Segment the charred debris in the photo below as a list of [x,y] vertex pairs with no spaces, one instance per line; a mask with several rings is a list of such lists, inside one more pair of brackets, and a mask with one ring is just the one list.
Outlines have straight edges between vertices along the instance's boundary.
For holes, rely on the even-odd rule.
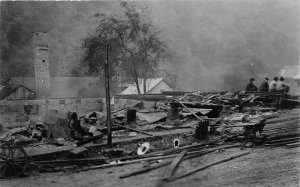
[[[125,105],[119,109],[111,112],[112,132],[112,147],[107,146],[107,140],[106,113],[96,111],[80,115],[74,112],[50,111],[45,118],[44,122],[31,124],[26,127],[14,128],[0,134],[1,145],[0,156],[0,177],[5,178],[17,177],[34,171],[43,172],[74,172],[118,166],[134,163],[141,163],[141,169],[123,175],[119,178],[125,178],[143,173],[162,167],[166,167],[166,173],[161,180],[166,183],[202,170],[208,167],[240,157],[248,154],[247,149],[264,146],[269,147],[283,146],[287,148],[299,146],[300,132],[299,100],[288,95],[279,93],[261,92],[215,91],[177,92],[173,91],[160,94],[136,95],[116,95],[115,99],[127,101],[131,99],[132,106]],[[230,157],[195,169],[179,176],[172,176],[180,161],[215,152],[221,152],[232,147],[240,147],[240,152]]]

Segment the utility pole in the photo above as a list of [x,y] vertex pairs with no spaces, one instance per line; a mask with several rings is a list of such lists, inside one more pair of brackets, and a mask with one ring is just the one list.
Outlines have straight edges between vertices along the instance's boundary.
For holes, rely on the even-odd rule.
[[109,81],[110,77],[109,68],[109,51],[111,51],[111,45],[109,44],[107,44],[107,58],[105,64],[105,80],[106,96],[106,100],[107,118],[106,122],[107,128],[107,145],[108,147],[112,147],[112,134],[111,121],[111,117],[110,100],[110,88]]

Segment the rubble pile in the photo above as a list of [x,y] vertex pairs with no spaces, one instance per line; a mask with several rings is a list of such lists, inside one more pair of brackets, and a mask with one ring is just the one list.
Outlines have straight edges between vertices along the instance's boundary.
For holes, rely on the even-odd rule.
[[3,142],[7,142],[22,143],[23,145],[40,142],[41,141],[46,139],[47,137],[47,131],[45,127],[42,123],[38,123],[34,125],[28,125],[27,127],[15,128],[11,129],[0,136],[0,141]]
[[[112,112],[112,126],[113,148],[107,148],[107,140],[106,113],[97,111],[81,114],[74,112],[49,112],[43,123],[32,123],[26,127],[12,129],[0,135],[0,141],[4,145],[0,147],[4,152],[8,149],[24,148],[33,163],[37,164],[40,172],[74,170],[81,171],[143,162],[146,168],[120,177],[127,177],[171,164],[169,161],[162,162],[162,160],[173,158],[178,161],[203,155],[233,147],[249,148],[256,146],[281,146],[294,147],[299,145],[299,137],[300,133],[298,125],[300,121],[299,110],[282,108],[285,97],[281,94],[251,93],[236,91],[199,91],[189,93],[173,94],[155,96],[149,95],[130,96],[134,99],[143,100],[139,103],[130,107],[125,107]],[[149,107],[144,107],[143,98],[147,99],[148,104],[153,100]],[[2,155],[0,162],[5,162],[7,155]],[[169,173],[169,176],[165,176],[166,180],[172,180]],[[0,171],[5,170],[0,167]]]

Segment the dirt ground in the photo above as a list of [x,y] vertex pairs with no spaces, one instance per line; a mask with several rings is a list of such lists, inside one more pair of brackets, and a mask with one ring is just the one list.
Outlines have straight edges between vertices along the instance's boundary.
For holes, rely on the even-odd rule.
[[243,152],[250,151],[250,154],[206,169],[193,174],[184,178],[179,179],[172,182],[162,184],[158,181],[165,171],[166,167],[151,171],[147,173],[119,180],[119,176],[142,167],[142,163],[133,164],[125,166],[102,169],[88,171],[76,173],[42,173],[17,179],[7,180],[0,180],[0,187],[18,187],[23,186],[28,187],[47,186],[66,186],[70,187],[79,186],[129,186],[127,187],[136,186],[148,187],[155,186],[218,186],[300,186],[300,148],[295,148],[287,149],[283,147],[271,148],[263,147],[243,150],[236,148],[229,149],[222,152],[215,152],[207,155],[182,162],[176,171],[175,175],[184,173],[196,167],[202,166],[231,156]]

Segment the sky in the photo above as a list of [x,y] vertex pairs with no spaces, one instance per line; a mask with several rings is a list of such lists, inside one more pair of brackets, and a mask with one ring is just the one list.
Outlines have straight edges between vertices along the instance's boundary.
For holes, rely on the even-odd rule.
[[[267,76],[271,78],[277,75],[284,66],[299,66],[299,1],[293,0],[201,0],[197,1],[133,1],[132,4],[143,7],[147,7],[147,17],[160,33],[160,38],[169,46],[173,56],[160,66],[176,75],[176,85],[178,90],[215,90],[243,89],[247,83],[250,77],[255,77],[258,85],[263,77]],[[47,30],[49,34],[50,60],[50,76],[71,76],[73,67],[79,67],[82,53],[81,44],[83,39],[94,32],[98,19],[93,15],[100,13],[114,15],[122,15],[122,10],[118,2],[110,2],[106,1],[96,2],[36,2],[0,2],[1,15],[0,19],[1,49],[1,71],[10,76],[20,76],[20,71],[26,76],[33,76],[32,31],[41,30]]]

